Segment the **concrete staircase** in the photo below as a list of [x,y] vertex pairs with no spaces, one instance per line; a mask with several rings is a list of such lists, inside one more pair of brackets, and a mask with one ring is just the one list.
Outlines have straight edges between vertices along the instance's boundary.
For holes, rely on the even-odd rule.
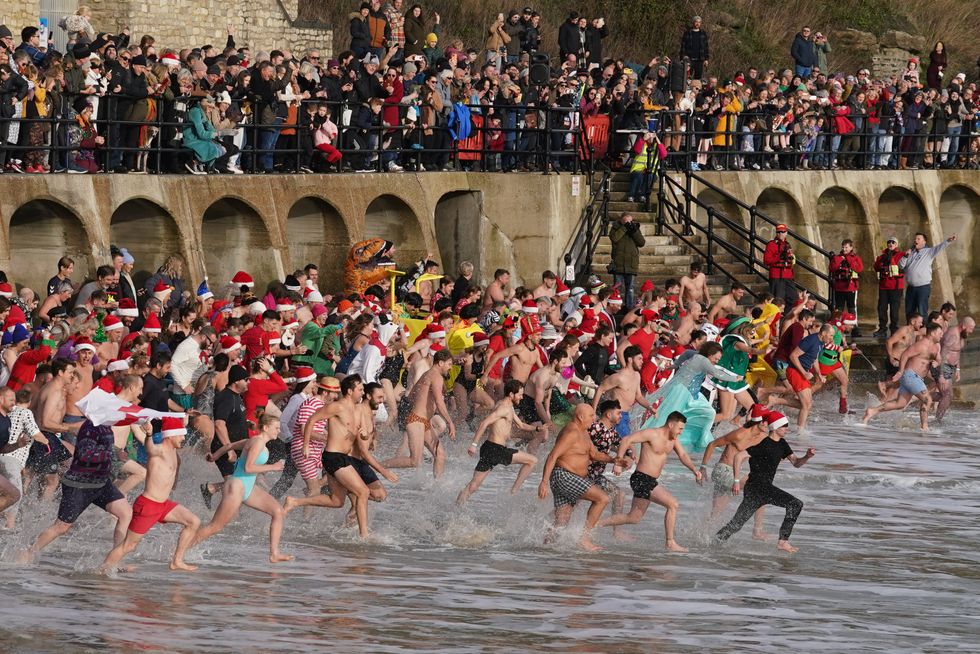
[[[663,288],[664,281],[670,278],[679,278],[687,273],[691,262],[701,257],[680,239],[668,232],[661,236],[656,236],[657,205],[655,197],[651,204],[650,211],[646,211],[643,204],[636,202],[628,202],[629,173],[614,173],[610,180],[609,215],[611,220],[617,220],[621,213],[629,211],[639,224],[646,243],[640,251],[640,262],[636,286],[637,290],[646,279],[651,279],[658,288]],[[736,264],[731,254],[714,251],[714,261],[735,275],[736,279],[754,291],[763,291],[765,286],[757,277],[746,272],[742,264]],[[611,243],[607,236],[599,240],[592,263],[592,272],[608,283],[613,279],[606,270],[611,256]],[[724,274],[716,273],[708,276],[708,287],[713,298],[719,297],[729,291],[730,281]],[[706,237],[696,234],[688,238],[706,252]],[[719,236],[725,238],[725,231],[719,230]]]

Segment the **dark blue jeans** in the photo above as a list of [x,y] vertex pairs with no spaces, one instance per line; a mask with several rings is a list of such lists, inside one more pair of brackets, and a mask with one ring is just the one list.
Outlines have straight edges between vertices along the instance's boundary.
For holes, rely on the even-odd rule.
[[613,273],[614,284],[620,286],[624,303],[624,307],[627,311],[634,307],[634,284],[635,274]]
[[905,303],[906,319],[907,323],[912,313],[916,312],[925,319],[927,318],[931,291],[931,283],[926,285],[916,286],[908,285],[906,289]]
[[273,170],[274,162],[274,151],[280,132],[278,126],[283,122],[283,118],[277,117],[274,122],[275,128],[260,128],[258,134],[258,150],[268,150],[268,152],[260,152],[258,159],[259,168],[268,172]]

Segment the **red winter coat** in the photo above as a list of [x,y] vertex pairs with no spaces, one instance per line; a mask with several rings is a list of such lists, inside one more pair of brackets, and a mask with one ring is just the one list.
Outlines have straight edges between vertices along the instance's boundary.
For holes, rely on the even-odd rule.
[[794,276],[792,268],[796,258],[792,255],[792,248],[787,241],[781,241],[774,239],[767,244],[763,257],[764,264],[768,267],[770,279],[793,279]]
[[830,262],[830,273],[834,291],[841,292],[857,292],[859,284],[859,279],[851,274],[863,272],[863,261],[858,255],[853,252],[847,255],[839,253],[832,256]]
[[[904,274],[898,263],[904,255],[903,250],[897,249],[893,252],[886,249],[875,259],[874,268],[878,274],[880,290],[900,290],[904,289]],[[898,274],[892,274],[896,269]]]

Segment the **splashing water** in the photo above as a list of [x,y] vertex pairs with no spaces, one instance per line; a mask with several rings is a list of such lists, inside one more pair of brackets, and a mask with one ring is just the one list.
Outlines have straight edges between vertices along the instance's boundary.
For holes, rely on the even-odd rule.
[[[178,533],[175,526],[156,525],[131,559],[138,571],[106,578],[92,574],[110,546],[113,519],[94,507],[86,511],[73,531],[52,545],[37,565],[16,565],[14,554],[55,518],[56,505],[27,500],[19,529],[0,535],[0,566],[6,619],[0,623],[0,651],[11,652],[447,651],[509,651],[697,652],[739,649],[755,652],[815,652],[976,651],[980,519],[980,462],[975,455],[978,414],[954,411],[944,426],[926,435],[917,431],[916,414],[884,416],[864,430],[830,413],[829,404],[818,413],[808,433],[787,439],[797,452],[816,446],[818,455],[803,469],[782,465],[775,482],[806,503],[792,538],[800,553],[789,557],[752,538],[750,525],[723,546],[712,544],[714,531],[733,513],[737,497],[719,520],[710,521],[710,486],[697,487],[688,471],[672,461],[660,480],[680,501],[677,540],[692,549],[688,556],[663,553],[663,511],[653,505],[640,525],[625,528],[637,540],[622,544],[608,530],[595,536],[606,551],[587,555],[574,546],[585,512],[579,507],[569,530],[544,547],[552,502],[536,499],[541,464],[516,497],[508,493],[518,469],[497,467],[463,511],[455,507],[455,495],[470,478],[475,460],[465,455],[466,437],[450,445],[446,475],[433,481],[430,466],[404,473],[385,502],[370,504],[372,540],[363,543],[343,524],[345,511],[316,510],[308,520],[299,509],[287,518],[282,549],[298,560],[275,566],[268,565],[268,518],[246,508],[226,530],[187,556],[202,568],[194,574],[171,573],[166,566]],[[217,477],[214,467],[187,451],[174,498],[208,520],[196,484]],[[782,511],[768,508],[765,529],[774,534]],[[393,451],[399,439],[389,437],[381,444],[382,457]]]

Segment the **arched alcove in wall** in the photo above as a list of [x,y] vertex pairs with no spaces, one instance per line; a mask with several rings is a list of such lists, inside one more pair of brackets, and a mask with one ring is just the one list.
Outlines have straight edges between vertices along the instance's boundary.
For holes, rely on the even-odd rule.
[[394,195],[381,195],[373,200],[366,209],[363,234],[367,238],[383,238],[393,242],[396,247],[395,259],[400,266],[407,266],[426,255],[426,245],[419,219],[409,205]]
[[226,197],[218,200],[210,205],[202,217],[201,236],[205,269],[212,288],[216,289],[229,282],[237,270],[245,270],[255,279],[256,292],[261,292],[269,282],[279,277],[275,254],[272,249],[270,237],[264,222],[256,210],[241,200]]
[[350,250],[351,240],[346,226],[340,213],[330,204],[323,200],[313,197],[304,197],[293,204],[288,214],[286,226],[289,255],[289,263],[287,272],[303,268],[310,263],[317,264],[319,275],[318,286],[322,292],[336,293],[343,290],[343,264]]
[[83,224],[77,215],[64,205],[50,200],[40,199],[28,202],[18,208],[11,217],[8,231],[11,263],[8,278],[19,286],[29,286],[43,299],[46,295],[46,281],[59,272],[57,262],[63,255],[74,259],[73,282],[82,282],[94,269],[91,242]]
[[955,233],[958,238],[948,259],[955,301],[960,316],[975,314],[980,308],[980,276],[977,272],[980,261],[980,230],[977,223],[980,212],[980,196],[970,188],[962,185],[954,185],[944,191],[941,197],[939,211],[944,237]]
[[158,269],[169,255],[177,253],[187,259],[187,254],[184,250],[178,227],[173,217],[168,211],[151,201],[143,199],[133,199],[123,203],[113,213],[110,220],[110,243],[121,248],[125,248],[135,259],[135,267],[131,275],[138,288],[142,286],[144,281]]

